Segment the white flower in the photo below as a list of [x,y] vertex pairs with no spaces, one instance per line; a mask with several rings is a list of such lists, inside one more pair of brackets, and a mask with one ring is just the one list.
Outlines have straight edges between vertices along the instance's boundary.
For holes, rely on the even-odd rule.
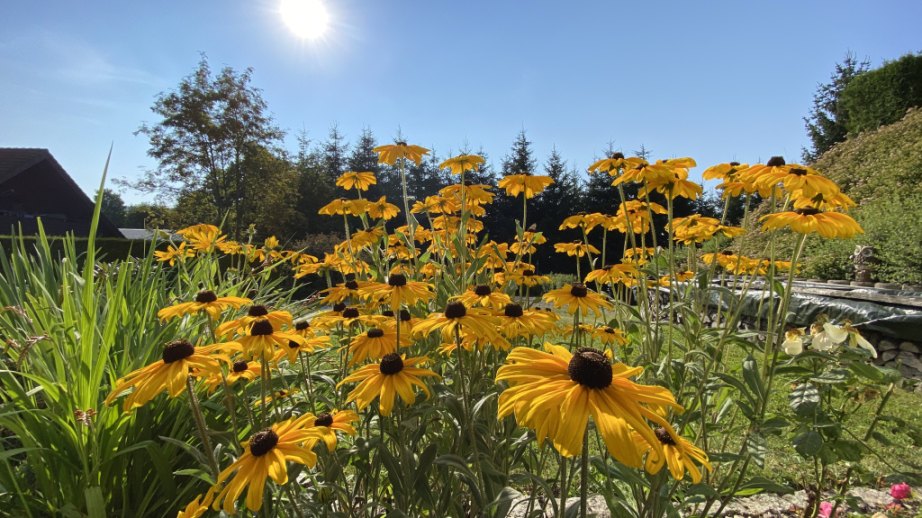
[[785,353],[791,356],[795,356],[801,354],[803,351],[803,344],[804,328],[793,328],[785,332],[785,340],[782,344],[782,348]]

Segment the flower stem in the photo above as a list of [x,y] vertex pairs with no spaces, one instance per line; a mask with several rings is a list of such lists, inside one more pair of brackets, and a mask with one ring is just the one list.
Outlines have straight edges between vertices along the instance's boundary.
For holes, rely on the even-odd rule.
[[196,395],[193,386],[192,377],[188,376],[186,382],[190,404],[195,421],[202,443],[203,448],[213,474],[216,480],[220,472],[217,461],[214,456],[214,452],[207,434],[207,430],[203,415]]

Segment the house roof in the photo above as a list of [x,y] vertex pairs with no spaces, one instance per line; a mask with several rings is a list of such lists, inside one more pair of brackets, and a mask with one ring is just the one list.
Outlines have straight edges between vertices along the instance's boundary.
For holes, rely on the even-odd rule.
[[[0,148],[0,185],[28,170],[44,161],[48,162],[52,169],[58,173],[62,182],[74,191],[74,196],[91,214],[95,207],[95,203],[76,183],[58,162],[54,158],[48,149],[40,148]],[[122,236],[118,229],[104,214],[100,214],[99,227],[103,229],[105,234],[116,236]]]

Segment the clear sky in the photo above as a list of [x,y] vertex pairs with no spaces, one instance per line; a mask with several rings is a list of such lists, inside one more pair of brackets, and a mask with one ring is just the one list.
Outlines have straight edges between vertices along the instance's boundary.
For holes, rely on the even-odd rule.
[[[172,89],[197,66],[200,53],[206,52],[212,67],[254,68],[253,84],[261,89],[277,124],[288,132],[287,148],[295,151],[295,134],[303,128],[313,140],[323,140],[334,122],[351,142],[365,126],[373,130],[380,142],[390,141],[400,129],[410,142],[434,148],[443,156],[462,147],[483,148],[497,165],[517,134],[524,127],[541,162],[554,145],[570,164],[582,171],[610,143],[628,154],[644,145],[656,157],[693,156],[702,168],[723,161],[758,162],[778,153],[795,162],[807,140],[802,119],[808,112],[817,83],[826,81],[848,50],[875,66],[910,52],[922,51],[921,1],[650,1],[324,0],[332,22],[322,40],[299,40],[280,19],[279,0],[111,1],[41,0],[5,3],[0,45],[0,146],[46,147],[87,192],[96,188],[110,144],[114,144],[110,176],[133,178],[156,163],[146,156],[147,139],[132,134],[143,121],[157,122],[149,108],[159,92]],[[125,191],[126,201],[139,202],[144,196]]]

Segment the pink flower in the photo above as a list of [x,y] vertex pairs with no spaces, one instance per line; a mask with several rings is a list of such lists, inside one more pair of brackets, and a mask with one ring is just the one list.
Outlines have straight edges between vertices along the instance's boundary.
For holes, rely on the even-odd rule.
[[893,484],[890,489],[890,496],[896,500],[901,500],[913,497],[912,496],[912,491],[910,486],[906,482],[902,482],[897,484]]
[[833,506],[832,502],[824,501],[820,504],[818,517],[823,518],[830,518],[832,512]]

